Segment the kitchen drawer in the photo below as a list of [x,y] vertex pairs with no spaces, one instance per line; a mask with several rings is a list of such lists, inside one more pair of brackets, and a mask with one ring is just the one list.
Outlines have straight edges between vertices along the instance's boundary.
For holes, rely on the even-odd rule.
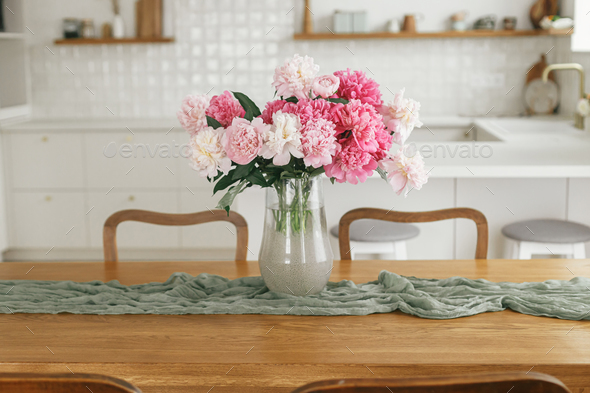
[[55,133],[35,134],[10,134],[8,140],[9,156],[11,161],[8,165],[11,175],[13,188],[79,188],[84,187],[83,156],[83,144],[81,135],[73,133]]
[[135,136],[127,131],[121,132],[90,133],[86,137],[86,161],[88,178],[87,182],[90,188],[122,188],[159,188],[168,189],[172,187],[178,187],[180,183],[178,169],[181,161],[186,160],[181,157],[173,157],[179,155],[180,143],[172,132],[167,136],[164,130],[160,133],[135,131]]
[[[231,223],[223,222],[214,222],[202,224],[182,227],[182,248],[235,248],[236,244],[236,233],[235,228]],[[214,210],[219,199],[223,196],[222,192],[212,197],[210,191],[204,191],[192,190],[192,193],[185,189],[180,191],[181,195],[180,201],[182,213],[190,213],[202,211]],[[234,203],[235,207],[237,207],[237,203]]]
[[[127,209],[142,209],[168,213],[178,213],[178,194],[174,191],[143,191],[123,192],[113,189],[111,192],[89,192],[89,209],[93,209],[88,213],[91,246],[102,248],[102,233],[104,223],[109,216],[117,211]],[[118,226],[117,241],[119,248],[141,249],[146,248],[178,248],[180,243],[180,227],[163,226],[133,222],[124,222]]]
[[85,214],[87,210],[84,201],[84,193],[54,192],[50,193],[32,192],[15,192],[12,196],[12,218],[13,224],[9,227],[13,232],[11,238],[13,242],[10,247],[50,248],[73,248],[86,247],[87,243]]

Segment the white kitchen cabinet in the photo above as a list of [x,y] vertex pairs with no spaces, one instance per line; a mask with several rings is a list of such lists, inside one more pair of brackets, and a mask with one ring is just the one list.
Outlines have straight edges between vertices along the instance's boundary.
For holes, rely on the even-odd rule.
[[34,189],[83,188],[85,184],[83,162],[83,136],[78,133],[8,133],[7,138],[7,156],[10,161],[8,166],[11,174],[12,186],[16,189]]
[[[568,200],[567,219],[579,223],[590,226],[590,179],[581,179],[574,178],[569,179]],[[590,257],[590,243],[586,243],[586,255]]]
[[[566,219],[566,179],[506,179],[488,178],[486,179],[457,179],[457,207],[470,207],[481,211],[487,217],[489,228],[489,241],[488,258],[504,258],[505,239],[501,233],[502,226],[518,221],[541,218]],[[457,249],[457,259],[473,258],[476,241],[476,234],[475,225],[467,220],[458,220],[457,225],[456,239]]]
[[48,250],[52,247],[59,248],[77,248],[88,247],[87,243],[85,213],[86,213],[84,196],[83,192],[14,192],[11,209],[13,218],[11,227],[11,246],[19,248],[44,248]]
[[[90,211],[87,215],[90,234],[90,242],[92,247],[102,248],[102,233],[104,223],[109,216],[117,211],[125,209],[144,209],[167,213],[178,213],[178,195],[176,191],[136,191],[126,192],[113,190],[107,193],[108,189],[100,192],[94,191],[88,193],[88,202]],[[133,222],[125,222],[118,225],[117,236],[117,242],[120,249],[126,248],[131,249],[178,248],[180,244],[180,227],[163,226]]]
[[[182,238],[182,248],[193,249],[201,248],[208,249],[235,249],[237,237],[235,228],[231,223],[225,222],[214,222],[197,225],[187,226],[181,228]],[[180,191],[180,213],[192,213],[202,211],[214,210],[218,200],[223,196],[222,192],[212,197],[210,190],[193,190],[190,192],[185,189]],[[237,208],[237,203],[234,203],[234,208]]]
[[165,131],[159,132],[142,132],[137,130],[133,131],[135,135],[123,128],[122,132],[91,133],[85,136],[85,163],[87,167],[88,187],[93,188],[107,188],[146,189],[168,189],[179,186],[180,178],[179,170],[181,157],[173,157],[179,148],[175,146],[177,142],[173,133],[166,135]]

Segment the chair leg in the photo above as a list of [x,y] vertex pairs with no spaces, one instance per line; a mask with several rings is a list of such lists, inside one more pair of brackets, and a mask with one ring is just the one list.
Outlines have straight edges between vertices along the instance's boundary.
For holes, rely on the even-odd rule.
[[573,258],[576,259],[584,259],[586,258],[585,245],[584,243],[575,243],[573,246]]
[[511,252],[510,259],[519,259],[519,257],[521,242],[512,240],[510,240],[511,246]]
[[532,255],[532,251],[529,243],[525,242],[519,242],[518,259],[531,259]]
[[407,255],[406,242],[404,241],[393,242],[393,247],[396,261],[397,260],[407,260]]

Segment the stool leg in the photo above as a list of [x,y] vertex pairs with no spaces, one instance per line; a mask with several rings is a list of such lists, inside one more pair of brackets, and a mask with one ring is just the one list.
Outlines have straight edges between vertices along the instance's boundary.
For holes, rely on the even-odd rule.
[[393,242],[393,247],[396,261],[397,260],[407,260],[407,255],[406,242],[404,241]]
[[527,242],[520,242],[519,246],[518,259],[531,259],[532,255],[531,245]]
[[511,254],[510,259],[517,259],[521,258],[519,257],[521,242],[519,241],[510,240],[511,244],[512,242],[511,250]]
[[585,248],[585,244],[583,243],[575,243],[573,246],[573,255],[574,259],[582,259],[586,258]]

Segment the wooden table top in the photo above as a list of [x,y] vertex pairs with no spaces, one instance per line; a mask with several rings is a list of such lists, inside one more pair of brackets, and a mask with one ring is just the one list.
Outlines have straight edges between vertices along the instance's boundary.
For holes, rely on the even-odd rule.
[[[358,316],[189,315],[183,316],[153,315],[88,315],[8,314],[0,315],[0,372],[69,372],[101,373],[121,378],[137,385],[145,392],[160,391],[172,392],[207,391],[214,385],[216,391],[287,392],[305,383],[334,377],[383,377],[495,371],[529,371],[547,372],[561,379],[574,391],[590,387],[590,323],[524,315],[509,310],[451,320],[431,320],[414,317],[399,312]],[[336,262],[331,277],[332,281],[347,279],[360,283],[375,280],[379,272],[384,269],[400,274],[428,278],[445,278],[455,276],[517,282],[553,279],[568,280],[576,276],[590,277],[590,260],[552,260],[362,261]],[[115,268],[92,262],[76,263],[0,263],[0,279],[69,280],[81,281],[118,279],[124,285],[166,280],[171,273],[181,271],[195,275],[203,272],[219,274],[229,278],[260,275],[257,262],[120,262]]]

